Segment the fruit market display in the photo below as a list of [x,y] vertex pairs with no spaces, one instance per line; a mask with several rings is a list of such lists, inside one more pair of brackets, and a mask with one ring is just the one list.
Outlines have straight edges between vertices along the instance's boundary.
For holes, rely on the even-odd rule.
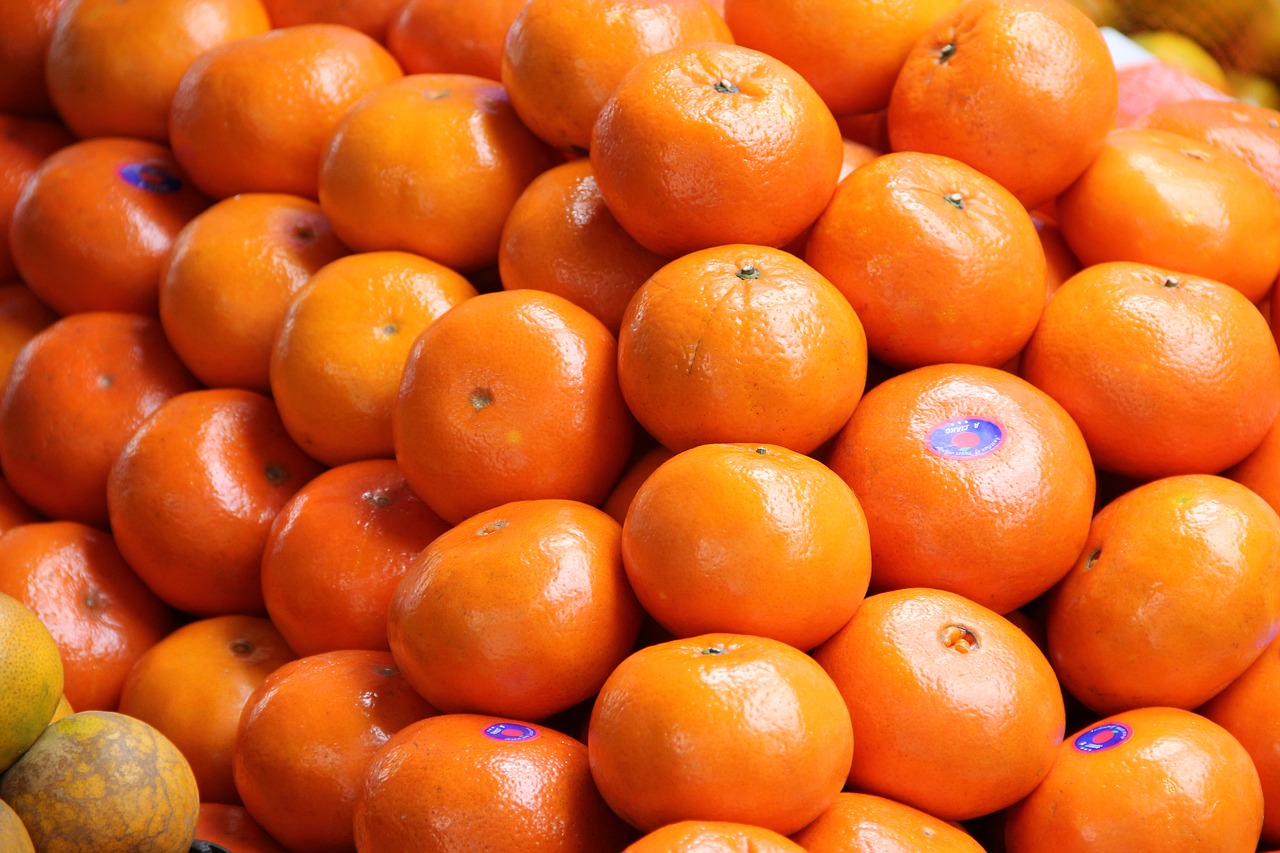
[[0,7],[0,853],[742,853],[1274,853],[1280,849],[1280,317],[1280,0],[6,0]]

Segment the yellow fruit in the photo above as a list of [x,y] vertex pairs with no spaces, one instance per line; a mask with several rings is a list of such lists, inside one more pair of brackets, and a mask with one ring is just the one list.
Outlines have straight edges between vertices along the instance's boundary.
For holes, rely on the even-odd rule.
[[1263,75],[1231,69],[1227,69],[1226,76],[1230,92],[1238,101],[1272,109],[1280,109],[1280,88],[1274,80]]
[[49,723],[51,723],[60,719],[74,712],[73,708],[63,693],[59,698],[55,711]]
[[1131,39],[1166,63],[1182,68],[1193,76],[1221,91],[1227,92],[1229,88],[1223,68],[1206,49],[1190,37],[1181,33],[1165,30],[1156,30],[1132,35]]
[[7,853],[35,853],[30,837],[17,813],[4,802],[0,800],[0,851]]
[[63,667],[55,641],[47,629],[24,604],[0,592],[0,686],[0,772],[8,767],[31,746],[52,718],[63,688]]
[[1071,4],[1082,11],[1099,27],[1110,27],[1123,31],[1128,29],[1128,19],[1120,0],[1068,0]]

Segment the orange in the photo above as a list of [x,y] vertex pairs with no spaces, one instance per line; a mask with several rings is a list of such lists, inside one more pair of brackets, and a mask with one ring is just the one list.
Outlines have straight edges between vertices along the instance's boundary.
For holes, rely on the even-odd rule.
[[272,521],[289,498],[323,468],[302,452],[288,436],[269,397],[241,389],[204,389],[179,395],[165,402],[131,437],[112,467],[106,489],[111,527],[123,555],[153,591],[172,606],[192,614],[265,613],[259,568]]
[[857,0],[853,3],[831,0],[725,0],[725,19],[738,43],[767,53],[790,65],[807,79],[836,116],[872,112],[887,108],[894,82],[912,47],[936,18],[958,6],[960,0]]
[[838,795],[835,801],[820,817],[792,837],[809,853],[983,853],[983,847],[966,832],[927,813],[898,802],[870,794],[845,791]]
[[1274,509],[1280,514],[1280,416],[1273,423],[1260,444],[1240,462],[1222,472],[1222,475],[1243,484],[1260,496]]
[[355,808],[355,837],[357,849],[390,853],[437,853],[466,849],[497,851],[559,851],[566,853],[607,853],[620,850],[629,838],[629,829],[605,805],[592,780],[585,745],[559,732],[539,725],[495,717],[466,714],[445,714],[422,720],[403,728],[380,749],[364,777]]
[[604,203],[589,159],[582,158],[551,168],[532,181],[513,206],[504,224],[498,256],[498,267],[504,290],[535,288],[555,293],[590,311],[616,336],[628,302],[638,288],[667,261],[639,245],[620,225]]
[[1033,221],[1046,259],[1046,300],[1069,278],[1081,270],[1082,265],[1066,243],[1056,222],[1051,222],[1041,216],[1033,215]]
[[1203,99],[1179,102],[1160,106],[1145,115],[1138,123],[1139,127],[1164,130],[1197,139],[1241,159],[1263,178],[1274,194],[1280,195],[1280,110],[1237,101],[1220,101]]
[[58,11],[67,0],[11,0],[0,7],[0,112],[34,116],[52,116],[53,108],[49,99],[45,76],[45,61]]
[[287,431],[308,454],[329,465],[393,455],[392,412],[406,357],[419,334],[444,312],[477,293],[465,277],[441,265],[410,253],[387,251],[352,255],[335,260],[314,273],[303,288],[293,295],[280,323],[271,351],[269,377],[272,394]]
[[61,125],[54,122],[0,114],[0,281],[16,278],[17,271],[12,258],[8,237],[13,211],[23,185],[49,155],[71,143],[73,139]]
[[319,174],[319,201],[340,239],[358,252],[393,249],[412,252],[466,273],[496,264],[503,221],[526,185],[555,162],[553,152],[520,123],[500,83],[462,74],[416,74],[385,86],[359,101],[342,117],[323,153]]
[[1064,0],[979,0],[965,3],[938,17],[908,54],[893,87],[888,109],[888,131],[894,151],[912,150],[944,155],[963,161],[1001,183],[1030,209],[1052,198],[1068,186],[1097,155],[1112,124],[1117,104],[1116,69],[1101,33],[1085,14]]
[[303,486],[284,505],[272,523],[261,560],[262,591],[269,617],[299,656],[340,649],[388,649],[387,622],[390,603],[396,587],[422,549],[449,527],[413,493],[394,460],[365,460],[327,470]]
[[687,820],[666,825],[649,833],[626,848],[626,853],[736,853],[743,850],[752,853],[800,853],[803,848],[774,831],[744,823],[721,821]]
[[539,721],[594,696],[616,665],[634,649],[642,615],[622,567],[620,525],[599,509],[574,501],[547,499],[514,502],[477,514],[431,541],[409,567],[391,599],[387,630],[391,650],[409,683],[432,705],[443,712],[476,712]]
[[0,477],[0,534],[17,525],[43,520],[39,514],[14,493],[7,481]]
[[950,590],[1003,614],[1025,604],[1049,589],[1069,570],[1084,544],[1094,509],[1096,478],[1083,436],[1061,406],[1022,379],[994,368],[965,365],[934,365],[891,377],[869,392],[832,445],[826,463],[851,486],[866,513],[872,548],[871,588],[876,591],[918,586]]
[[136,660],[176,626],[175,615],[141,582],[121,556],[111,535],[70,520],[32,523],[9,529],[0,540],[0,591],[19,600],[39,618],[57,643],[64,669],[64,695],[76,710],[115,710],[124,680]]
[[626,515],[622,533],[622,556],[628,579],[645,611],[677,638],[720,631],[770,637],[809,650],[834,634],[854,614],[865,595],[872,569],[866,519],[854,493],[835,472],[810,457],[774,445],[708,444],[685,450],[658,467],[639,488]]
[[262,0],[274,28],[283,28],[314,23],[341,24],[364,33],[380,43],[384,42],[390,22],[398,13],[402,4],[401,0],[360,0],[356,3],[349,0]]
[[517,12],[506,34],[501,61],[501,80],[520,119],[538,136],[555,147],[588,150],[598,114],[623,77],[638,61],[670,49],[705,42],[733,42],[733,38],[723,18],[703,0],[530,0]]
[[369,765],[381,746],[400,729],[435,713],[409,686],[386,651],[344,650],[309,656],[285,664],[268,676],[248,698],[239,725],[233,757],[234,781],[247,809],[256,822],[287,849],[324,853],[345,853],[353,847],[353,817],[356,798]]
[[1098,513],[1077,563],[1051,593],[1047,615],[1048,651],[1064,687],[1095,712],[1103,715],[1154,704],[1193,709],[1217,694],[1256,660],[1280,628],[1280,517],[1263,499],[1234,481],[1211,475],[1181,475],[1149,482],[1116,498]]
[[564,298],[534,289],[483,294],[467,300],[443,315],[420,334],[407,358],[392,417],[395,454],[411,487],[439,516],[452,523],[513,500],[560,497],[597,505],[608,493],[628,459],[635,426],[617,383],[617,342],[599,320]]
[[230,615],[198,620],[183,625],[151,647],[135,662],[123,684],[118,710],[154,726],[179,748],[192,767],[203,802],[239,803],[232,773],[232,757],[239,718],[250,695],[272,671],[295,657],[281,636],[269,620],[254,616]]
[[45,515],[105,526],[108,521],[106,487],[108,472],[120,451],[141,422],[169,397],[197,386],[167,343],[156,318],[125,313],[95,312],[64,317],[34,336],[17,354],[0,406],[0,461],[8,484],[22,500]]
[[826,105],[799,73],[764,53],[727,44],[706,43],[673,48],[639,60],[623,77],[599,113],[590,142],[590,157],[603,200],[625,230],[650,251],[671,257],[722,244],[743,243],[782,247],[816,220],[831,197],[839,178],[843,151],[840,131]]
[[201,801],[196,830],[197,839],[220,845],[235,853],[288,853],[275,841],[251,818],[244,806]]
[[245,193],[219,201],[192,219],[177,235],[160,271],[159,314],[168,340],[190,370],[209,387],[240,387],[265,393],[270,390],[269,367],[272,344],[292,297],[319,268],[347,253],[316,202],[294,195],[274,193]]
[[78,137],[119,136],[142,138],[163,143],[168,140],[168,116],[173,95],[187,66],[206,50],[229,41],[266,32],[271,26],[261,0],[156,0],[146,3],[123,3],[116,0],[68,0],[57,16],[46,61],[48,93],[60,117]]
[[409,0],[396,4],[398,11],[392,17],[387,28],[385,44],[408,74],[429,73],[453,73],[473,75],[500,81],[503,48],[510,24],[528,0],[479,0],[475,2],[459,3],[454,0]]
[[642,285],[628,305],[618,337],[618,371],[623,395],[640,424],[666,447],[677,451],[710,442],[755,442],[777,444],[804,454],[812,451],[837,432],[849,418],[862,395],[866,374],[866,339],[857,313],[826,278],[794,255],[764,246],[732,244],[691,253],[667,264]]
[[0,846],[12,853],[35,853],[30,837],[17,813],[0,799]]
[[56,641],[34,612],[21,601],[5,593],[0,593],[0,676],[6,686],[5,694],[0,695],[0,774],[9,767],[36,739],[55,714],[63,688],[64,672]]
[[323,147],[347,109],[363,95],[400,77],[402,72],[392,56],[375,39],[345,25],[320,23],[287,27],[230,41],[208,49],[190,64],[178,82],[169,116],[169,137],[176,156],[193,180],[206,194],[219,199],[242,192],[281,192],[316,198],[318,169]]
[[58,319],[58,315],[40,300],[21,282],[0,283],[0,391],[7,382],[18,353],[29,340]]
[[1237,157],[1207,143],[1165,130],[1128,129],[1111,132],[1096,159],[1057,201],[1057,217],[1063,236],[1076,256],[1087,266],[1110,261],[1128,261],[1149,264],[1217,280],[1236,288],[1254,303],[1266,296],[1280,271],[1280,200],[1262,177]]
[[1008,812],[1005,834],[1007,853],[1038,853],[1048,849],[1065,853],[1115,853],[1131,850],[1137,838],[1143,850],[1185,853],[1251,853],[1256,849],[1263,806],[1258,776],[1244,749],[1225,729],[1189,711],[1152,706],[1104,718],[1064,740],[1056,760],[1040,787]]
[[865,327],[870,355],[893,366],[911,367],[948,361],[998,366],[1020,352],[1036,326],[1044,303],[1046,262],[1031,216],[1002,185],[956,160],[932,154],[905,152],[884,155],[854,170],[841,184],[809,236],[804,258],[833,283],[850,302]]
[[676,454],[672,451],[660,445],[647,450],[635,458],[624,471],[600,507],[620,524],[624,523],[626,514],[640,487],[656,468]]
[[186,179],[168,148],[156,143],[133,139],[110,137],[80,141],[48,156],[25,183],[14,208],[8,236],[12,260],[25,284],[59,314],[97,310],[126,311],[155,314],[157,310],[159,270],[178,232],[209,203]]
[[748,823],[788,835],[816,819],[831,803],[843,785],[855,747],[848,711],[835,685],[810,656],[779,641],[748,635],[717,633],[656,644],[640,649],[618,665],[599,692],[589,722],[588,749],[592,773],[603,797],[620,816],[644,832],[682,820],[710,820]]
[[1280,410],[1280,360],[1265,318],[1238,290],[1219,282],[1144,264],[1117,262],[1088,266],[1056,290],[1022,356],[1021,375],[1059,402],[1079,425],[1098,468],[1141,479],[1184,473],[1215,473],[1237,463],[1258,446]]

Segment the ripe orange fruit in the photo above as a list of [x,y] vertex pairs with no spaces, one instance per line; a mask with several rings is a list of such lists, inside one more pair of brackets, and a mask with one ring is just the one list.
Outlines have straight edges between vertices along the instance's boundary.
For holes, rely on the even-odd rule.
[[670,49],[705,42],[732,43],[733,38],[723,18],[703,0],[529,0],[516,14],[507,33],[501,58],[501,79],[521,120],[538,136],[555,147],[589,149],[593,127],[602,108],[622,79],[640,60]]
[[63,689],[64,672],[56,640],[33,611],[21,601],[8,594],[0,593],[0,676],[7,688],[0,698],[0,774],[9,767],[35,740],[54,715]]
[[345,25],[320,23],[287,27],[230,41],[206,50],[187,67],[174,94],[169,117],[169,136],[174,153],[197,186],[216,199],[242,192],[281,192],[316,198],[321,151],[346,110],[363,95],[403,75],[393,57],[375,39]]
[[1065,189],[1093,161],[1112,125],[1117,103],[1117,78],[1110,52],[1096,25],[1081,11],[1064,0],[981,0],[962,4],[937,19],[911,49],[895,81],[888,108],[888,131],[894,151],[912,150],[944,155],[960,160],[1000,182],[1031,210]]
[[511,23],[527,0],[480,0],[468,3],[458,3],[453,0],[409,0],[396,4],[398,9],[389,23],[385,40],[386,45],[408,74],[431,73],[453,73],[474,75],[497,81],[501,76],[501,59],[506,36]]
[[381,746],[400,729],[435,713],[406,683],[387,651],[343,650],[300,658],[278,668],[249,696],[240,720],[233,756],[235,784],[251,817],[287,849],[331,853],[352,850],[354,802],[369,765]]
[[0,114],[0,281],[17,278],[17,271],[13,262],[8,238],[14,209],[23,185],[49,155],[71,143],[74,139],[61,125],[54,122]]
[[677,638],[715,632],[754,634],[780,640],[801,649],[811,649],[834,634],[853,615],[865,595],[872,567],[866,520],[855,494],[836,473],[812,458],[774,445],[707,444],[685,450],[657,468],[639,487],[622,528],[622,558],[629,581],[645,611]]
[[862,394],[866,373],[866,339],[858,316],[834,286],[817,271],[791,254],[763,246],[732,244],[691,253],[667,264],[642,285],[626,308],[618,340],[618,373],[623,395],[640,424],[665,446],[677,451],[710,442],[756,442],[776,444],[803,453],[810,453],[837,432],[849,418]]
[[323,469],[319,464],[304,454],[288,436],[269,397],[241,389],[204,389],[175,396],[154,412],[122,449],[111,470],[106,490],[111,528],[126,559],[159,598],[188,613],[207,616],[234,613],[261,614],[265,612],[259,568],[272,520],[293,494]]
[[805,249],[805,259],[832,282],[850,302],[865,327],[870,355],[889,364],[904,367],[953,362],[998,366],[1020,352],[1034,330],[1045,300],[1046,261],[1033,221],[1021,204],[997,182],[958,161],[932,154],[903,152],[885,155],[853,171],[841,184],[815,225]]
[[593,777],[606,801],[622,818],[645,832],[683,819],[746,822],[784,834],[795,832],[816,818],[831,804],[844,782],[855,747],[848,712],[836,686],[809,655],[779,641],[748,635],[717,633],[656,644],[638,650],[618,665],[601,689],[591,712],[587,745]]
[[401,4],[400,0],[361,0],[355,3],[348,0],[262,0],[274,28],[283,28],[314,23],[340,24],[362,32],[380,43],[385,41],[390,22],[399,11]]
[[125,678],[136,660],[175,627],[175,616],[140,580],[122,558],[110,534],[72,521],[35,522],[10,529],[0,540],[0,591],[19,600],[39,618],[57,643],[64,669],[64,695],[76,710],[115,710]]
[[294,195],[275,193],[245,193],[219,201],[191,220],[178,234],[160,270],[159,313],[168,340],[189,369],[209,387],[237,387],[266,393],[270,392],[269,367],[272,344],[291,299],[317,269],[347,253],[316,202]]
[[1081,270],[1082,265],[1065,242],[1060,229],[1055,222],[1051,222],[1041,216],[1033,215],[1033,221],[1045,255],[1046,265],[1046,300],[1068,279]]
[[1264,804],[1257,774],[1244,749],[1224,728],[1188,711],[1157,706],[1129,711],[1100,720],[1066,739],[1041,786],[1008,812],[1005,833],[1007,853],[1038,853],[1047,849],[1069,853],[1110,853],[1131,850],[1137,838],[1144,849],[1179,851],[1183,853],[1251,853],[1256,849]]
[[503,221],[528,182],[555,162],[553,152],[520,123],[500,83],[460,74],[418,74],[384,86],[359,101],[342,117],[323,153],[319,175],[319,201],[339,237],[357,252],[396,249],[412,252],[466,273],[496,264]]
[[10,252],[21,278],[39,298],[61,314],[97,310],[127,311],[153,314],[157,312],[159,271],[179,230],[209,204],[186,178],[168,148],[156,143],[127,138],[107,137],[87,140],[67,146],[48,156],[27,180],[17,200],[9,230]]
[[34,847],[21,819],[12,808],[0,799],[0,847],[12,853],[35,853]]
[[723,13],[735,39],[742,45],[768,53],[802,73],[836,116],[882,110],[888,106],[894,82],[911,49],[936,18],[957,6],[960,0],[862,0],[852,3],[835,0],[726,0]]
[[1051,768],[1065,729],[1065,709],[1057,678],[1047,659],[1026,634],[995,612],[956,593],[918,587],[870,595],[847,624],[813,654],[837,685],[849,708],[856,746],[849,776],[850,789],[892,798],[945,820],[961,820],[989,814],[1017,802],[1031,792]]
[[421,550],[450,527],[413,494],[395,461],[380,459],[350,463],[325,471],[299,489],[280,510],[271,525],[261,561],[262,592],[269,616],[296,654],[307,655],[342,649],[388,649],[387,622],[391,599],[397,585]]
[[163,0],[146,3],[123,3],[112,0],[70,0],[58,11],[46,60],[48,94],[61,118],[78,137],[119,136],[142,138],[162,143],[167,141],[170,106],[179,81],[188,65],[206,50],[229,41],[266,32],[271,26],[261,0]]
[[58,315],[40,300],[22,283],[15,281],[10,283],[0,283],[0,392],[6,385],[14,363],[20,350],[33,337],[58,319]]
[[1200,140],[1241,159],[1263,178],[1274,193],[1280,194],[1280,111],[1244,102],[1201,99],[1163,105],[1144,115],[1137,127],[1164,130]]
[[395,454],[411,487],[439,516],[452,523],[516,499],[565,498],[596,505],[606,496],[628,459],[635,426],[618,386],[616,341],[599,320],[563,298],[534,289],[481,294],[448,311],[420,334],[408,356],[392,417]]
[[1003,614],[1025,604],[1049,589],[1070,569],[1087,537],[1095,502],[1096,479],[1084,438],[1062,407],[1028,383],[1001,370],[971,365],[934,365],[889,378],[868,393],[831,446],[826,463],[851,486],[866,514],[872,549],[871,589],[878,591],[918,586],[950,590]]
[[0,112],[34,116],[53,116],[53,108],[48,96],[45,74],[45,61],[58,11],[67,0],[12,0],[0,7]]
[[617,521],[620,525],[624,523],[626,514],[639,488],[657,467],[676,454],[672,451],[660,445],[649,449],[634,459],[624,471],[605,500],[600,505],[603,510]]
[[1127,129],[1111,132],[1098,156],[1057,201],[1057,219],[1063,235],[1073,252],[1086,266],[1111,261],[1128,261],[1149,264],[1225,282],[1256,303],[1267,295],[1280,271],[1280,199],[1257,173],[1237,157],[1204,142],[1164,130]]
[[47,516],[106,526],[108,520],[106,486],[108,472],[120,451],[141,422],[169,397],[198,386],[168,345],[158,321],[148,316],[121,313],[95,312],[63,317],[33,337],[18,353],[0,404],[0,460],[7,482],[23,501]]
[[804,848],[772,830],[748,824],[724,821],[686,820],[665,825],[652,831],[626,848],[624,853],[723,853],[746,850],[752,853],[801,853]]
[[819,818],[791,837],[809,853],[984,853],[983,847],[970,835],[956,826],[910,806],[870,794],[844,791]]
[[1264,499],[1280,514],[1280,417],[1278,417],[1266,434],[1261,443],[1240,462],[1222,472],[1223,476],[1241,483]]
[[269,674],[295,656],[270,620],[257,616],[229,615],[193,621],[183,625],[149,648],[132,666],[122,686],[118,710],[152,725],[176,745],[191,765],[203,802],[239,803],[232,772],[232,758],[239,719],[248,698]]
[[604,203],[589,160],[582,158],[556,166],[539,175],[521,194],[505,220],[498,256],[498,268],[504,290],[532,288],[555,293],[590,311],[616,336],[628,302],[643,283],[667,261],[639,245],[620,225]]
[[1193,709],[1214,696],[1256,660],[1280,627],[1280,516],[1261,498],[1236,482],[1212,475],[1185,475],[1164,478],[1138,487],[1116,498],[1097,514],[1077,563],[1051,593],[1046,620],[1050,657],[1065,687],[1085,705],[1102,715],[1153,704]]
[[1280,410],[1280,359],[1266,321],[1239,291],[1219,282],[1144,264],[1113,262],[1089,266],[1063,284],[1050,301],[1022,357],[1022,375],[1061,404],[1081,428],[1097,467],[1143,480],[1183,473],[1215,473],[1235,464],[1258,446]]
[[196,830],[196,839],[220,845],[236,853],[288,853],[269,836],[241,805],[216,803],[201,801]]
[[20,498],[16,494],[4,479],[0,476],[0,534],[17,525],[43,520],[40,515]]
[[287,431],[309,455],[329,465],[393,456],[392,411],[407,355],[419,334],[444,312],[477,293],[469,281],[447,267],[410,253],[386,251],[352,255],[333,261],[314,273],[289,302],[271,348],[270,373],[271,392]]
[[640,60],[625,74],[599,113],[590,142],[590,158],[603,199],[619,222],[643,247],[670,258],[701,249],[734,242],[782,247],[816,220],[829,200],[838,181],[843,153],[840,131],[826,105],[798,73],[765,53],[727,44],[706,43],[673,48]]

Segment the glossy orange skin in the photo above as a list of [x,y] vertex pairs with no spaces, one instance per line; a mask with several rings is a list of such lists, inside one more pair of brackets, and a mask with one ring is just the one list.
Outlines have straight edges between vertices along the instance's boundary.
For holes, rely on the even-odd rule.
[[[403,728],[377,753],[365,776],[355,809],[355,835],[357,847],[382,853],[438,853],[467,848],[545,853],[617,853],[630,838],[630,829],[606,807],[591,778],[585,745],[561,733],[543,726],[496,717],[467,714],[441,714]],[[505,741],[485,733],[488,728],[503,726],[518,727],[523,740]]]
[[25,183],[14,208],[8,236],[12,258],[21,278],[37,296],[61,314],[95,310],[128,311],[153,314],[157,311],[159,269],[179,230],[210,203],[187,179],[167,147],[142,140],[108,137],[81,141],[49,155]]
[[505,216],[529,182],[556,162],[554,153],[520,123],[500,83],[457,73],[410,75],[362,100],[343,117],[325,148],[319,172],[319,200],[340,239],[357,251],[395,249],[413,252],[465,273],[495,264]]
[[983,853],[983,848],[972,836],[955,826],[927,813],[898,802],[870,794],[845,791],[839,794],[831,806],[817,819],[791,837],[809,853]]
[[640,60],[673,48],[705,42],[733,43],[733,38],[722,16],[701,0],[531,0],[518,11],[507,33],[501,59],[501,79],[521,120],[536,134],[554,147],[587,150],[598,114],[625,74]]
[[0,8],[0,112],[37,117],[53,117],[54,111],[48,96],[45,74],[45,61],[58,11],[67,0],[12,0]]
[[36,335],[17,355],[0,406],[0,461],[10,486],[26,502],[47,516],[80,521],[105,527],[107,520],[106,480],[111,466],[139,424],[168,398],[198,386],[168,345],[156,318],[136,314],[97,312],[65,316]]
[[159,314],[168,340],[193,373],[210,387],[240,387],[265,393],[270,390],[269,367],[272,343],[293,295],[324,265],[348,253],[315,201],[284,193],[245,193],[217,202],[190,221],[177,235],[160,271]]
[[232,804],[240,802],[232,774],[232,756],[240,715],[250,695],[269,674],[295,656],[271,622],[258,616],[228,615],[193,621],[181,626],[150,648],[135,662],[123,683],[118,710],[154,726],[178,747],[191,765],[203,801]]
[[684,819],[746,822],[784,834],[795,832],[825,811],[843,785],[855,747],[848,711],[835,685],[810,656],[776,640],[746,635],[718,633],[650,645],[632,654],[616,668],[600,691],[592,710],[587,735],[592,774],[605,800],[624,820],[645,831]]
[[595,695],[616,665],[633,650],[643,614],[627,582],[620,552],[621,528],[603,511],[575,501],[547,499],[509,503],[473,516],[431,541],[408,569],[392,597],[386,628],[391,650],[410,684],[440,711],[486,713],[534,721],[545,719]]
[[318,169],[324,146],[348,108],[364,95],[403,76],[395,60],[375,39],[344,25],[320,23],[283,28],[229,42],[207,50],[187,67],[174,94],[169,120],[169,137],[175,154],[198,187],[216,199],[242,192],[281,192],[316,198]]
[[1165,130],[1198,139],[1241,159],[1259,174],[1275,194],[1280,195],[1280,111],[1245,102],[1202,99],[1175,103],[1161,106],[1144,115],[1137,126]]
[[628,579],[644,609],[677,638],[717,632],[752,634],[780,640],[801,649],[811,649],[834,634],[856,611],[866,592],[873,565],[866,520],[856,495],[835,472],[810,457],[773,445],[707,443],[682,452],[656,469],[639,488],[626,515],[622,533],[622,556]]
[[316,271],[290,301],[277,330],[270,358],[271,391],[287,431],[309,455],[329,465],[393,456],[392,412],[406,357],[419,334],[443,313],[477,293],[467,278],[442,265],[405,252],[372,252],[343,257]]
[[1117,105],[1117,73],[1099,29],[1082,11],[1062,0],[982,0],[963,4],[937,18],[910,51],[895,82],[888,108],[888,129],[893,151],[920,151],[955,157],[998,181],[1031,210],[1059,194],[1090,164],[1111,128]]
[[301,656],[342,649],[388,649],[387,618],[394,589],[423,548],[450,528],[413,493],[395,461],[378,459],[350,463],[325,471],[298,490],[273,520],[261,560],[262,590],[268,614],[290,645]]
[[10,283],[0,283],[0,390],[7,382],[13,365],[21,348],[33,337],[58,319],[58,315],[34,295],[24,284],[16,280]]
[[866,338],[858,316],[834,286],[813,268],[786,252],[762,246],[733,244],[691,253],[664,266],[639,289],[625,311],[618,339],[618,373],[623,395],[640,424],[666,447],[678,451],[709,442],[758,442],[775,444],[807,454],[835,434],[851,415],[862,394],[866,376]]
[[604,203],[589,160],[582,158],[553,167],[540,175],[520,195],[505,221],[498,256],[498,267],[504,290],[535,288],[559,294],[591,312],[616,336],[630,297],[668,260],[640,246],[620,225]]
[[1164,478],[1142,485],[1116,498],[1098,513],[1077,563],[1052,592],[1046,619],[1050,657],[1066,689],[1101,715],[1154,704],[1192,709],[1211,698],[1251,665],[1280,628],[1280,517],[1263,499],[1236,482],[1212,475],[1184,475]]
[[1189,711],[1152,706],[1101,719],[1097,725],[1121,724],[1131,728],[1130,738],[1108,749],[1085,753],[1073,745],[1088,729],[1065,739],[1045,780],[1031,795],[1008,811],[1004,840],[1008,853],[1034,853],[1050,849],[1064,853],[1117,853],[1132,849],[1136,838],[1151,853],[1252,853],[1256,848],[1263,806],[1258,777],[1244,749],[1225,729]]
[[17,271],[12,258],[8,237],[14,208],[24,183],[38,168],[45,158],[73,141],[73,137],[59,123],[11,115],[0,115],[0,281],[17,278]]
[[1240,159],[1209,144],[1167,130],[1114,130],[1093,163],[1057,200],[1057,219],[1068,245],[1085,266],[1111,261],[1127,261],[1151,264],[1217,280],[1234,287],[1254,303],[1266,296],[1280,271],[1280,200],[1262,177]]
[[362,0],[355,2],[348,0],[262,0],[274,28],[281,28],[313,23],[326,23],[343,25],[359,31],[381,43],[385,43],[390,22],[399,12],[401,4],[398,0]]
[[805,259],[830,280],[850,302],[865,327],[870,355],[889,364],[907,368],[948,361],[998,366],[1019,352],[1034,330],[1044,303],[1046,261],[1030,215],[1010,193],[990,178],[954,159],[918,152],[887,154],[853,171],[841,184],[813,228],[805,250]]
[[1141,480],[1183,473],[1216,473],[1238,462],[1257,447],[1280,411],[1280,360],[1266,320],[1239,291],[1219,282],[1142,264],[1117,262],[1088,266],[1057,290],[1022,356],[1021,375],[1059,402],[1079,425],[1097,467]]
[[219,844],[236,853],[288,853],[277,843],[258,825],[241,805],[201,802],[195,838]]
[[721,821],[687,820],[669,824],[654,830],[625,848],[624,853],[713,853],[717,851],[749,851],[753,853],[799,853],[805,849],[772,830],[743,823]]
[[676,454],[672,451],[660,445],[648,450],[632,461],[618,479],[609,495],[599,506],[620,524],[624,523],[626,514],[638,490],[648,477],[660,465]]
[[[998,612],[1013,611],[1046,591],[1070,569],[1086,539],[1094,507],[1096,479],[1083,435],[1060,405],[1024,381],[997,369],[967,365],[934,365],[889,378],[869,392],[830,447],[826,463],[851,486],[866,514],[872,545],[872,591],[922,586],[954,591]],[[933,449],[942,438],[934,434],[953,420],[975,418],[996,424],[1002,432],[1000,443],[983,456],[950,455]]]
[[590,144],[590,157],[602,196],[617,220],[641,245],[658,254],[674,258],[696,250],[737,242],[782,247],[816,220],[837,186],[843,154],[840,130],[826,105],[798,73],[766,54],[733,45],[706,43],[674,48],[638,61],[620,82],[598,115]]
[[173,606],[192,614],[206,616],[232,613],[265,614],[259,567],[272,520],[294,493],[324,469],[290,440],[269,397],[239,389],[204,389],[176,396],[158,409],[132,436],[111,468],[107,491],[111,527],[126,559],[157,594]]
[[283,665],[266,678],[250,696],[240,720],[232,763],[236,786],[251,817],[287,849],[331,853],[346,853],[352,849],[354,807],[364,776],[379,749],[399,730],[436,712],[409,687],[386,651],[344,650],[305,657]]
[[388,26],[385,43],[407,74],[430,73],[449,73],[468,74],[498,81],[501,77],[501,60],[507,32],[516,15],[527,0],[479,0],[469,3],[458,3],[453,0],[409,0],[399,4]]
[[597,505],[608,493],[628,459],[635,426],[618,386],[616,341],[606,328],[586,311],[554,294],[526,290],[480,294],[446,313],[421,334],[408,355],[393,415],[395,454],[413,490],[444,519],[454,524],[480,511],[515,500],[559,497]]
[[76,711],[116,709],[122,685],[135,661],[176,626],[175,614],[145,586],[122,558],[111,535],[70,520],[31,523],[9,529],[0,542],[0,591],[19,599],[36,614],[53,635],[61,654],[65,674],[64,695]]

